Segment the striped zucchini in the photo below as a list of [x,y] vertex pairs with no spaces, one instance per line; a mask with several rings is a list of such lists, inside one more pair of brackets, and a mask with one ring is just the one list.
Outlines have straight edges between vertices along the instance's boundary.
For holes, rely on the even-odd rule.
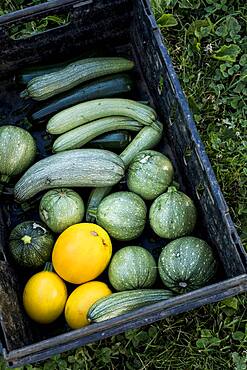
[[[137,154],[141,151],[152,148],[158,144],[161,139],[163,130],[163,125],[157,121],[155,125],[143,127],[141,130],[119,156],[125,164],[126,168],[128,167],[130,163]],[[100,188],[92,189],[90,196],[87,207],[86,214],[86,218],[87,222],[95,222],[95,216],[99,205],[103,198],[108,195],[111,189],[104,187]]]
[[126,74],[117,74],[101,78],[74,88],[72,90],[68,91],[63,94],[59,94],[59,96],[55,97],[40,108],[31,114],[31,120],[34,122],[40,122],[44,121],[48,119],[57,113],[65,109],[82,102],[94,99],[118,96],[122,94],[128,93],[132,88],[133,83],[130,77]]
[[57,152],[66,151],[66,150],[80,148],[91,140],[100,135],[107,132],[122,129],[133,131],[140,131],[143,125],[136,121],[131,120],[127,117],[115,116],[110,116],[94,121],[93,121],[69,131],[63,134],[56,139],[53,145],[53,152]]
[[26,97],[28,96],[35,100],[42,101],[62,92],[69,90],[83,82],[102,76],[126,71],[131,69],[135,66],[133,62],[124,58],[112,57],[107,58],[92,58],[84,59],[72,63],[60,70],[37,77],[33,79],[28,83],[27,87],[28,88],[21,93],[21,97]]
[[84,124],[98,119],[110,116],[124,116],[135,120],[145,125],[151,125],[156,119],[156,112],[150,107],[132,100],[120,98],[107,98],[103,99],[97,99],[81,103],[62,111],[58,113],[50,119],[47,125],[47,131],[51,134],[59,135]]
[[20,202],[26,201],[34,196],[41,191],[52,188],[67,187],[98,187],[111,186],[120,181],[124,174],[124,164],[117,154],[105,150],[97,149],[79,149],[53,155],[41,160],[28,169],[15,186],[14,191],[15,199]]
[[89,310],[87,315],[89,322],[99,322],[113,318],[129,312],[136,309],[168,299],[174,296],[171,291],[162,289],[140,289],[138,290],[133,290],[114,293],[106,297],[99,299],[96,303],[91,306]]

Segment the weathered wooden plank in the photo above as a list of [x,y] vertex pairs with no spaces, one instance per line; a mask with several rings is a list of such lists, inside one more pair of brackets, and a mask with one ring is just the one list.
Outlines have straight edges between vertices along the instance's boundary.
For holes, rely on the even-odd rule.
[[15,272],[9,265],[6,261],[0,261],[0,322],[5,340],[5,345],[8,351],[11,351],[17,348],[20,348],[32,342],[32,336],[31,331],[25,318],[23,315],[23,311],[21,307],[21,303],[17,293],[18,289],[18,284]]

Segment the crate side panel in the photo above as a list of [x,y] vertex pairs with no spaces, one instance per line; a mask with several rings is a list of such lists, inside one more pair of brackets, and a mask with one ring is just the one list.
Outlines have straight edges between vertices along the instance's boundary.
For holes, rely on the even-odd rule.
[[113,45],[117,45],[127,43],[129,39],[129,31],[131,3],[127,0],[117,0],[119,1],[96,2],[94,7],[94,2],[87,3],[83,6],[74,8],[58,7],[44,11],[20,19],[15,21],[14,25],[20,25],[28,21],[35,21],[48,15],[58,16],[68,12],[70,19],[69,24],[40,33],[23,39],[15,40],[11,39],[9,35],[10,29],[13,25],[11,21],[0,25],[0,76],[4,76],[28,64],[37,63],[48,63],[61,61],[61,55],[64,59],[79,55],[90,48],[101,49],[104,43],[104,50]]
[[166,49],[160,36],[160,32],[155,27],[152,17],[145,11],[145,7],[140,6],[141,1],[137,1],[134,13],[135,18],[133,23],[134,31],[131,33],[137,59],[156,108],[162,121],[165,125],[165,130],[177,164],[183,174],[183,179],[188,193],[194,200],[199,210],[199,214],[205,231],[205,236],[209,243],[216,247],[227,277],[232,277],[246,272],[246,256],[233,224],[229,222],[229,211],[224,199],[201,141],[192,118]]

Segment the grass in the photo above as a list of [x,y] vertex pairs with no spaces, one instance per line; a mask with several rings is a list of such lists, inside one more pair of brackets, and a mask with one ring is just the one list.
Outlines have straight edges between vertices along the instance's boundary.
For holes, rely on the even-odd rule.
[[[153,0],[152,5],[177,72],[193,113],[199,131],[219,182],[229,206],[231,214],[245,245],[247,241],[246,170],[247,151],[246,146],[247,123],[245,102],[247,93],[246,79],[247,67],[246,7],[245,1],[209,0]],[[216,304],[208,305],[192,312],[169,318],[150,326],[113,337],[55,357],[41,364],[25,367],[26,370],[51,369],[130,369],[201,370],[247,370],[247,299],[245,294]],[[13,1],[5,1],[5,7],[2,11],[12,11],[19,6],[29,5],[31,1]],[[5,369],[3,361],[0,368]]]

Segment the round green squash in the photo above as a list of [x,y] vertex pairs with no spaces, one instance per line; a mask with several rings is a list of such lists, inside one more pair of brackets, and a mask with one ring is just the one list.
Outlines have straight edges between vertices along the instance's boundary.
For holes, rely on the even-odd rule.
[[46,229],[45,225],[39,222],[33,221],[26,221],[17,225],[12,231],[9,238],[9,246],[10,252],[15,262],[21,266],[31,268],[36,268],[42,266],[45,262],[49,261],[54,244],[54,240],[52,235],[50,231]]
[[39,210],[39,214],[41,219],[52,231],[56,233],[60,233],[70,226],[77,223],[81,222],[84,216],[85,209],[83,201],[79,194],[72,190],[67,188],[62,188],[60,189],[53,189],[44,194],[40,202]]
[[138,246],[126,246],[115,253],[113,257],[109,266],[108,272],[109,280],[112,286],[118,291],[123,291],[127,290],[152,287],[155,282],[157,275],[157,268],[156,263],[153,257],[149,251],[142,247]]
[[193,230],[195,226],[197,215],[195,206],[193,202],[187,195],[182,192],[178,191],[174,186],[169,187],[167,192],[161,195],[156,199],[155,199],[150,208],[149,219],[151,227],[156,234],[162,238],[173,239],[186,235],[190,234]]
[[165,286],[177,293],[184,293],[203,287],[215,276],[217,269],[217,263],[211,248],[206,242],[198,238],[189,236],[190,237],[182,237],[171,242],[163,248],[158,261],[158,269],[161,279]]
[[118,240],[131,240],[136,238],[141,235],[145,225],[146,220],[147,208],[144,202],[141,197],[134,193],[125,191],[116,192],[109,195],[103,199],[98,208],[96,217],[97,221],[97,224],[104,228],[109,234],[109,235]]
[[152,150],[144,150],[137,154],[131,163],[128,169],[127,176],[127,185],[130,191],[134,192],[141,196],[144,199],[148,200],[152,200],[156,198],[164,192],[165,192],[172,181],[174,172],[172,164],[170,160],[166,156],[159,152]]
[[8,183],[11,177],[18,175],[25,171],[33,162],[36,154],[36,145],[35,141],[29,132],[19,127],[8,125],[0,127],[0,182]]

